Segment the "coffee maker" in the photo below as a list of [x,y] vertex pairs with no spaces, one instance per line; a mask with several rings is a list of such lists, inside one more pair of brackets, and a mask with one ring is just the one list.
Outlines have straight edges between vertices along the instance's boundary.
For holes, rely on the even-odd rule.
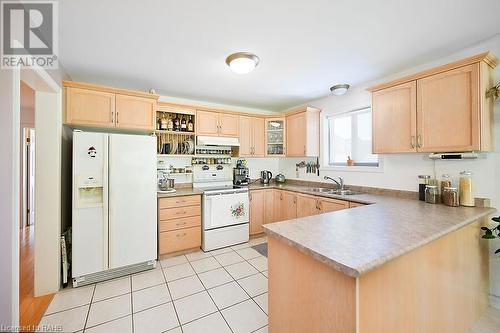
[[244,186],[249,185],[249,170],[246,166],[246,161],[241,159],[239,159],[236,164],[236,168],[233,168],[233,184],[239,186]]

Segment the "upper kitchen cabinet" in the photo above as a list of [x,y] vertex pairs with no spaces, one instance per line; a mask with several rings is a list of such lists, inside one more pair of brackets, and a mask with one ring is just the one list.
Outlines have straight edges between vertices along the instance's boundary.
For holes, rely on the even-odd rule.
[[116,88],[100,86],[89,84],[70,81],[63,81],[64,92],[65,124],[79,126],[94,127],[117,128],[125,130],[142,130],[149,131],[154,129],[156,107],[158,95]]
[[156,104],[156,100],[152,99],[147,99],[139,97],[119,94],[116,94],[116,116],[116,127],[132,129],[140,129],[149,130],[155,122]]
[[373,153],[416,152],[416,82],[411,82],[380,90],[373,93],[372,98],[372,111]]
[[197,110],[197,118],[196,131],[198,135],[212,136],[231,137],[238,137],[239,131],[239,116],[235,114],[226,113],[211,111]]
[[265,140],[266,146],[266,152],[265,152],[267,156],[285,156],[285,117],[281,118],[269,118],[265,119],[266,136]]
[[240,141],[239,156],[244,157],[263,157],[265,154],[265,144],[264,140],[265,132],[265,120],[261,118],[256,117],[244,116],[239,116],[239,135]]
[[486,92],[493,84],[491,73],[496,64],[496,58],[490,53],[484,53],[432,69],[404,78],[370,88],[372,95],[373,141],[373,153],[437,152],[492,151],[493,99],[485,97]]
[[286,156],[312,157],[319,156],[319,140],[320,134],[319,132],[320,110],[312,107],[305,107],[307,108],[292,112],[286,115]]

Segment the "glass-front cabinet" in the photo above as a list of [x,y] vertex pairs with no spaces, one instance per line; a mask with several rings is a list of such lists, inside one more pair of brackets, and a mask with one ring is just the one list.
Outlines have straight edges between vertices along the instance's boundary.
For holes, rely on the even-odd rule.
[[267,118],[266,121],[266,156],[285,156],[286,151],[285,150],[285,118]]

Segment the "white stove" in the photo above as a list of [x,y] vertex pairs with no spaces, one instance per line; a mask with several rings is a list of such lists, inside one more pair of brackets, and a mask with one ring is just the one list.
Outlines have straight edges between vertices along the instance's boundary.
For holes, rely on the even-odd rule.
[[202,200],[202,250],[209,251],[242,243],[249,241],[249,196],[247,187],[237,187],[233,186],[231,165],[194,165],[193,173],[193,187],[203,191]]

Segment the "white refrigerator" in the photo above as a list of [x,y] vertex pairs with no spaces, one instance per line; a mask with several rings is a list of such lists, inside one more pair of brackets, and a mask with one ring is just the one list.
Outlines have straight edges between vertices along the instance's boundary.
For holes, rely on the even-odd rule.
[[97,133],[74,131],[73,137],[72,252],[72,274],[74,286],[79,286],[129,274],[156,266],[157,250],[156,157],[156,138],[152,136]]

